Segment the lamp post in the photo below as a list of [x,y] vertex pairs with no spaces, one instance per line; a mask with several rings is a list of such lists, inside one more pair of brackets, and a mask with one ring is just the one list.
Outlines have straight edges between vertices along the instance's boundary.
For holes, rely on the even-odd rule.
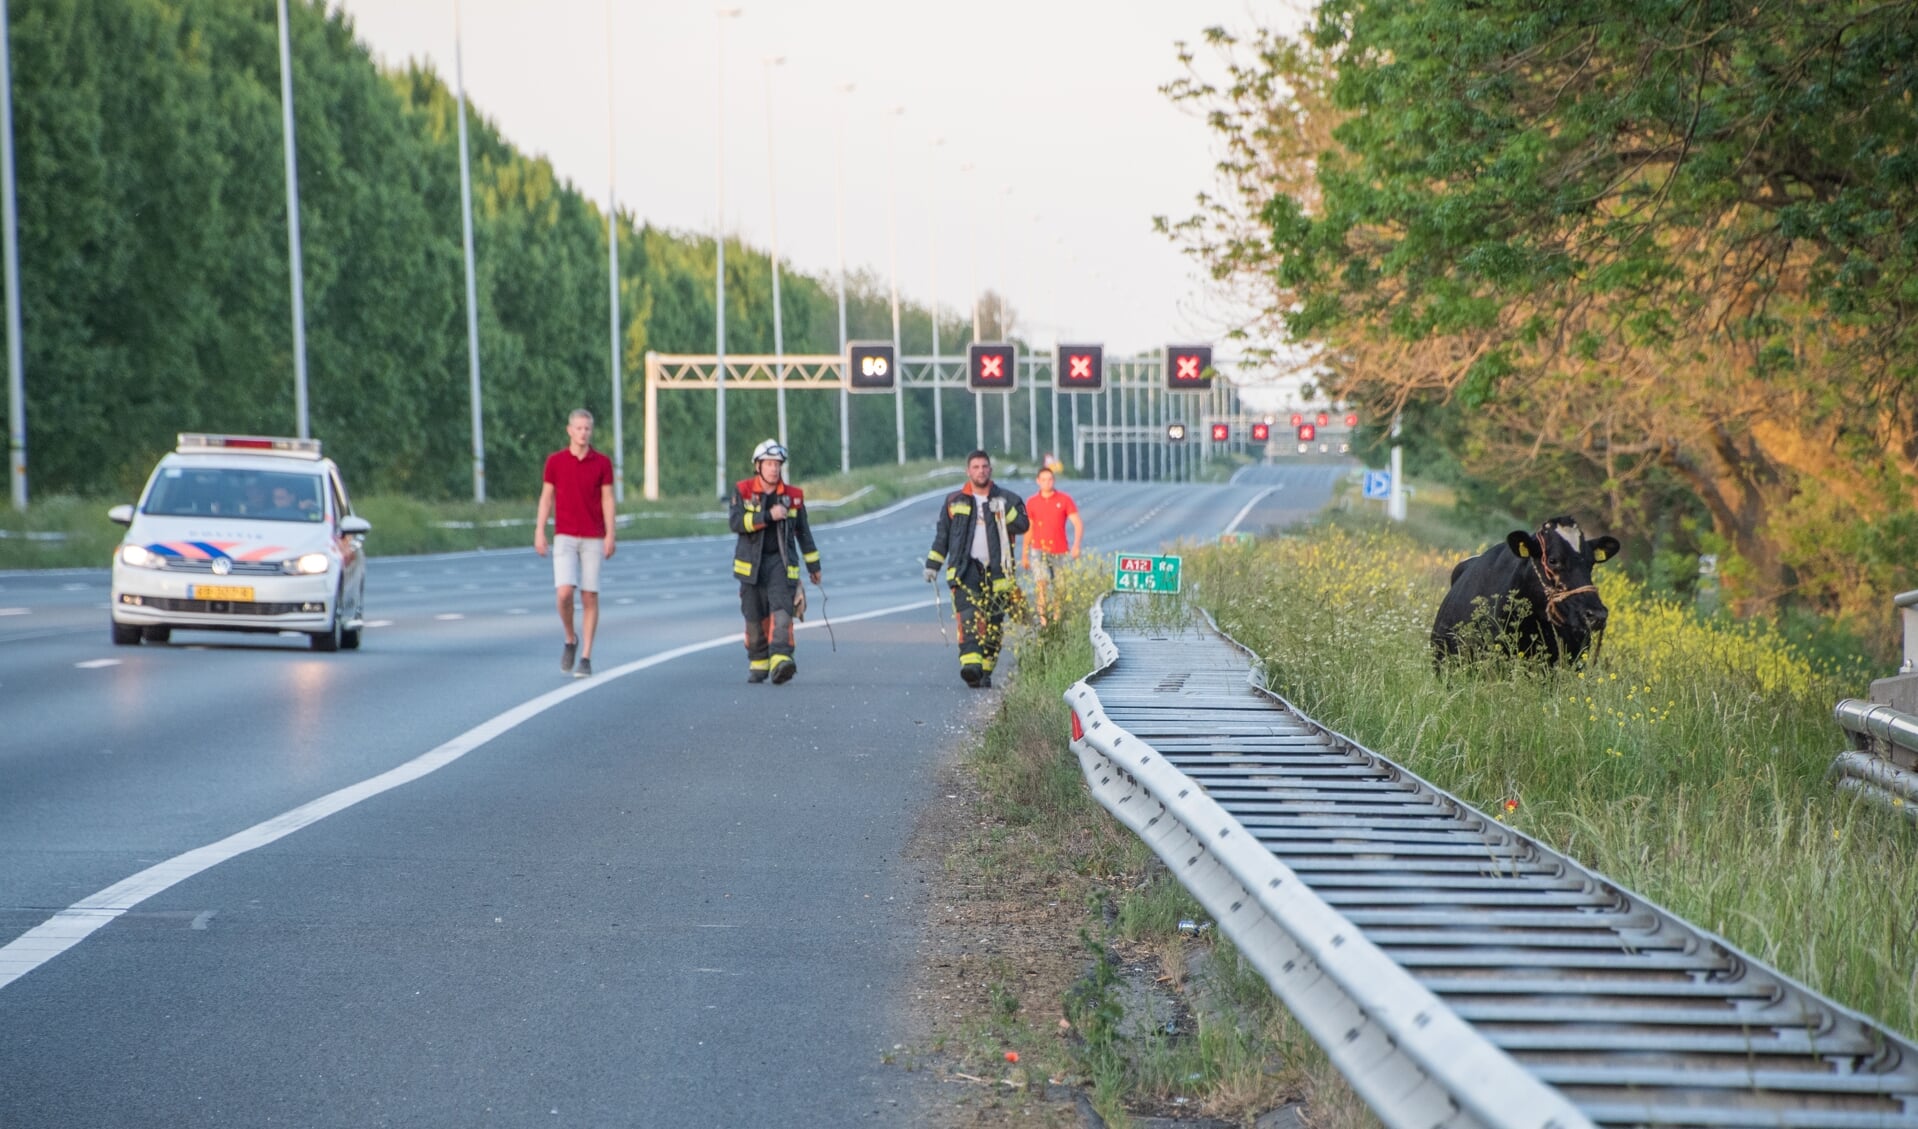
[[724,186],[725,174],[724,129],[724,100],[726,89],[724,78],[724,43],[725,21],[742,15],[741,8],[720,8],[716,10],[718,22],[715,101],[717,158],[715,240],[716,262],[715,275],[716,311],[716,405],[715,428],[716,465],[716,497],[726,497],[726,371],[725,248]]
[[937,232],[939,213],[937,204],[939,179],[937,163],[937,150],[944,145],[944,137],[935,137],[932,142],[932,154],[929,181],[930,214],[928,228],[931,280],[929,306],[931,315],[933,421],[934,427],[934,454],[936,460],[943,461],[943,414],[942,405],[938,287]]
[[[895,359],[902,354],[897,268],[897,149],[898,119],[906,113],[904,106],[896,106],[889,112],[889,170],[888,223],[889,263],[892,339]],[[897,373],[894,380],[897,462],[902,466],[906,461],[906,447],[903,403],[904,373]]]
[[[288,217],[288,232],[297,436],[309,439],[308,392],[303,317],[303,271],[299,219],[298,186],[291,64],[289,19],[286,0],[278,0],[278,22],[283,120],[283,141]],[[457,67],[458,5],[455,1]]]
[[777,399],[777,429],[780,443],[785,446],[788,441],[786,392],[785,385],[786,372],[783,357],[783,317],[780,294],[780,261],[778,235],[773,79],[773,69],[785,63],[785,57],[776,55],[763,58],[766,98],[769,207],[771,225],[771,263],[776,395]]
[[[844,177],[847,104],[855,88],[854,83],[843,83],[834,89],[847,97],[847,102],[841,104],[838,126],[835,196],[837,250],[838,259],[837,286],[839,353],[842,359],[846,356],[847,334],[845,244],[844,199]],[[850,473],[850,458],[849,392],[846,382],[842,380],[839,392],[841,473]]]
[[608,232],[611,406],[613,430],[614,489],[616,502],[624,501],[623,442],[623,384],[621,370],[620,302],[617,223],[616,128],[613,13],[611,0],[606,0],[605,9],[608,79],[609,171]]
[[8,356],[9,413],[9,459],[12,501],[16,510],[25,511],[28,506],[25,392],[18,252],[18,234],[15,180],[7,0],[0,0],[0,223],[4,224],[4,279],[6,294],[6,329]]
[[[995,232],[1000,288],[996,331],[1000,340],[1010,341],[1007,323],[1007,303],[1008,277],[1005,229],[1005,211],[1006,201],[1013,193],[1013,185],[1004,185],[999,201],[998,220]],[[1002,455],[1009,454],[1012,444],[1011,393],[1001,397],[1002,413]],[[1016,372],[1017,360],[1015,354],[1014,367]]]
[[[971,175],[975,166],[970,162],[961,164],[961,171],[966,177],[965,195],[967,203],[967,232],[969,281],[969,293],[971,297],[971,343],[979,343],[981,332],[981,306],[977,277],[976,203]],[[983,401],[976,389],[972,394],[973,413],[975,417],[975,449],[983,450],[985,446],[983,412]]]
[[[474,501],[486,501],[482,389],[481,383],[468,138],[463,90],[463,69],[459,2],[454,0],[455,32],[456,92],[460,154],[462,226],[468,331],[470,420]],[[303,394],[301,436],[305,437]],[[297,251],[294,293],[298,293]],[[289,171],[292,164],[289,147]]]

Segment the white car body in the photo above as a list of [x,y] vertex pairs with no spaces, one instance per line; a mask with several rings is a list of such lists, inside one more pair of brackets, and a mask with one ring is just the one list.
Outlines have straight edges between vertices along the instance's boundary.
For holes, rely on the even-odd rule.
[[[135,507],[116,507],[110,516],[129,527],[113,558],[110,603],[115,643],[165,642],[172,629],[307,633],[316,650],[356,649],[364,622],[364,519],[354,516],[336,465],[320,456],[317,442],[182,435],[180,447],[160,460]],[[276,504],[272,487],[294,501]]]

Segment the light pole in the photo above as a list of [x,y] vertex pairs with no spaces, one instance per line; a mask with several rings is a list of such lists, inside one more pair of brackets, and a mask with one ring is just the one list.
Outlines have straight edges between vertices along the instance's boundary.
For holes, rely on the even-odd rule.
[[[837,287],[839,354],[843,361],[846,355],[847,339],[844,197],[844,177],[847,105],[855,88],[854,83],[844,83],[834,88],[848,100],[841,104],[838,126],[835,196],[837,253],[838,257]],[[849,391],[843,379],[839,391],[841,473],[850,473]]]
[[[976,203],[974,186],[971,175],[975,166],[970,162],[961,164],[961,172],[966,177],[965,193],[967,210],[969,289],[971,300],[971,343],[979,343],[981,331],[981,304],[977,280]],[[973,390],[972,403],[975,420],[975,449],[983,450],[985,446],[983,412],[983,403],[980,392]]]
[[454,0],[455,26],[456,93],[460,155],[462,223],[469,352],[469,394],[473,487],[474,501],[485,502],[486,495],[481,380],[470,178],[468,137],[463,89],[463,68],[459,2]]
[[938,285],[937,228],[939,219],[937,150],[944,145],[944,137],[935,137],[932,142],[932,154],[929,180],[930,216],[928,227],[931,280],[929,305],[931,316],[933,421],[934,425],[934,454],[936,460],[943,461],[943,415],[942,406]]
[[[297,434],[300,439],[309,438],[308,393],[303,318],[303,273],[299,219],[297,164],[293,106],[289,20],[286,0],[278,0],[278,28],[281,74],[284,161],[288,212],[288,230]],[[458,8],[456,0],[456,53]]]
[[[897,271],[897,154],[898,120],[905,112],[904,106],[896,106],[889,112],[889,166],[888,225],[890,295],[893,346],[895,359],[902,354]],[[898,465],[906,463],[906,449],[903,402],[904,379],[902,370],[895,374],[895,419]]]
[[724,148],[724,33],[726,20],[739,17],[743,12],[741,8],[718,8],[716,14],[718,19],[715,105],[716,119],[715,139],[717,156],[715,242],[716,260],[715,279],[716,307],[716,405],[715,428],[716,463],[716,497],[724,498],[727,492],[726,457],[726,388],[724,202],[725,159]]
[[7,0],[0,0],[0,214],[4,227],[4,281],[6,293],[6,331],[8,351],[9,396],[9,445],[12,501],[15,509],[24,512],[28,506],[25,393],[18,249],[18,236],[11,98],[10,51]]
[[786,375],[783,357],[783,317],[780,294],[780,262],[778,236],[773,80],[774,68],[784,64],[786,57],[774,55],[763,58],[766,98],[769,207],[771,223],[771,263],[776,393],[777,401],[777,428],[780,444],[785,445],[788,439],[785,379]]
[[[996,331],[999,340],[1010,341],[1007,325],[1007,302],[1008,276],[1005,231],[1005,205],[1013,190],[1013,185],[1004,185],[1000,198],[995,237],[997,265],[1000,277],[1000,288]],[[1002,455],[1008,454],[1012,445],[1011,402],[1012,394],[1001,396],[1002,414]],[[1014,366],[1016,371],[1017,360],[1015,353]]]
[[613,13],[611,0],[606,0],[605,9],[608,77],[609,171],[608,233],[609,253],[610,366],[613,437],[614,490],[616,503],[624,501],[623,442],[623,385],[621,373],[620,298],[618,256],[616,170],[616,128]]

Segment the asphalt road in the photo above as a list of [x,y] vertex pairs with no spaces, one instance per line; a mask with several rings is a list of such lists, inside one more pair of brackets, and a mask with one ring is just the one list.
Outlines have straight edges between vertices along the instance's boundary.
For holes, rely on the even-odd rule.
[[[561,677],[548,564],[527,550],[372,560],[368,572],[369,625],[361,652],[317,655],[299,638],[178,632],[169,646],[113,647],[109,642],[103,571],[0,575],[0,1129],[125,1125],[824,1125],[909,1123],[927,1093],[923,1078],[881,1062],[909,1030],[903,999],[923,913],[923,876],[903,856],[919,813],[938,802],[935,768],[990,709],[992,697],[963,687],[919,571],[937,505],[925,500],[899,513],[818,528],[833,639],[815,614],[799,641],[799,677],[786,687],[746,686],[728,538],[624,543],[607,568],[593,680]],[[1073,482],[1093,549],[1134,551],[1284,523],[1321,507],[1343,466],[1255,467],[1229,487]],[[87,913],[88,899],[132,908]]]

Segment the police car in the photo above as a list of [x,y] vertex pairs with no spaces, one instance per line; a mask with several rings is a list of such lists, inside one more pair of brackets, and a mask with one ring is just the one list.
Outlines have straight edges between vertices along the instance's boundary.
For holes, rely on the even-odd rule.
[[176,450],[160,459],[137,504],[112,507],[108,517],[129,528],[113,559],[111,583],[112,640],[120,645],[167,641],[173,629],[307,633],[314,651],[356,650],[363,627],[364,554],[361,542],[371,523],[353,513],[336,464],[322,456],[318,440],[181,433]]

